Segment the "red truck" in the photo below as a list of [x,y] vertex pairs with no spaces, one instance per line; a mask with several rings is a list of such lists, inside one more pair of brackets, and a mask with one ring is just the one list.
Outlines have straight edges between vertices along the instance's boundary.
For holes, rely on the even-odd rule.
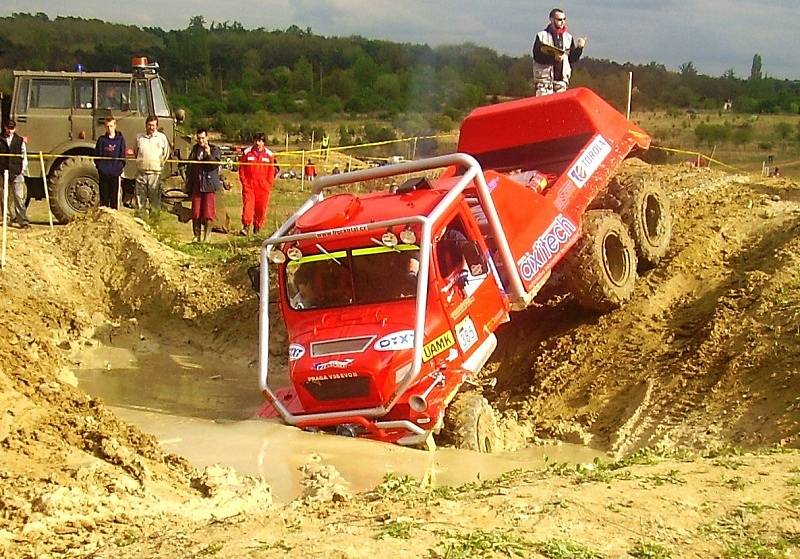
[[[552,275],[559,278],[582,306],[602,311],[615,308],[631,296],[639,265],[653,265],[666,253],[672,228],[668,199],[658,185],[641,181],[624,184],[612,178],[623,159],[649,148],[650,137],[588,89],[579,88],[557,95],[513,101],[475,109],[462,123],[457,154],[317,178],[312,195],[262,247],[260,274],[260,388],[268,400],[261,413],[299,427],[408,445],[431,445],[439,432],[456,446],[490,453],[501,444],[495,411],[471,381],[496,348],[495,330],[510,319],[510,311],[525,309]],[[288,333],[288,386],[273,390],[269,383],[269,277],[277,280],[277,301]],[[341,192],[325,196],[329,189],[366,182],[392,185],[367,193]]]

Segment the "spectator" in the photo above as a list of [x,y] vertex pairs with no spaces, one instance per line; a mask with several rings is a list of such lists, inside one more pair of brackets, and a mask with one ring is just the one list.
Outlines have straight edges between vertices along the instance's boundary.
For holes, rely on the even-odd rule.
[[304,178],[307,180],[313,180],[317,174],[315,166],[312,160],[309,158],[304,168]]
[[332,173],[333,175],[337,175],[341,173],[341,171],[338,165],[339,164],[334,164],[332,169]]
[[158,120],[156,116],[151,115],[146,118],[146,131],[137,135],[136,148],[137,169],[136,184],[136,216],[142,218],[146,208],[151,218],[157,220],[160,212],[161,204],[161,175],[164,164],[169,156],[170,148],[169,141],[163,133],[157,130]]
[[195,136],[196,142],[189,154],[188,158],[190,162],[187,167],[187,179],[191,200],[192,208],[193,242],[206,241],[209,233],[209,223],[216,219],[215,193],[220,189],[221,184],[219,173],[221,156],[220,149],[215,145],[208,143],[208,130],[199,127]]
[[100,206],[118,209],[119,187],[119,178],[123,171],[125,164],[126,143],[122,133],[116,130],[116,119],[112,116],[107,116],[104,121],[106,132],[97,139],[94,156],[103,159],[95,159],[95,165],[99,173]]
[[252,146],[246,148],[240,160],[239,173],[242,189],[243,206],[242,211],[242,228],[239,234],[246,237],[252,224],[252,234],[257,234],[262,227],[265,220],[269,199],[278,167],[276,157],[265,145],[265,133],[257,133],[254,137],[254,142]]
[[564,91],[568,88],[571,74],[571,65],[577,62],[581,56],[586,43],[586,37],[575,39],[567,30],[565,11],[559,8],[553,8],[549,14],[550,23],[544,30],[537,33],[533,46],[533,72],[536,97]]
[[27,193],[24,175],[28,167],[26,143],[24,139],[15,133],[16,125],[14,120],[9,119],[3,123],[2,134],[0,141],[0,181],[4,171],[8,171],[8,182],[13,194],[13,202],[9,205],[11,222],[16,221],[21,230],[30,227],[26,211]]

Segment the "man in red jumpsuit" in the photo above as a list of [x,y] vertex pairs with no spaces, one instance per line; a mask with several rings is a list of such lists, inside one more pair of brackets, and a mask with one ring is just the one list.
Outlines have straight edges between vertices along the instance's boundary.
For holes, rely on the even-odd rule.
[[239,173],[242,189],[243,206],[242,213],[242,221],[243,227],[239,234],[243,236],[248,236],[251,226],[254,234],[258,233],[262,227],[265,220],[268,203],[276,174],[277,162],[275,155],[265,145],[265,134],[257,133],[254,137],[254,144],[245,150],[240,160]]

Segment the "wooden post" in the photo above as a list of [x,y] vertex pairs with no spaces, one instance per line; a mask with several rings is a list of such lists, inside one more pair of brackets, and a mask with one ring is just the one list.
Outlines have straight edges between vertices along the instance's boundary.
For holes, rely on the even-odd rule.
[[49,193],[43,153],[40,150],[39,156],[41,168],[41,172],[43,184],[43,188],[45,195],[48,211],[49,223],[51,230],[54,227],[53,222],[53,218],[51,208],[50,206]]
[[312,128],[311,144],[310,151],[313,152],[314,150],[315,136],[315,132]]
[[630,119],[631,109],[632,87],[632,79],[633,73],[629,72],[628,88],[627,101],[627,107],[626,118]]
[[417,145],[417,143],[418,137],[414,137],[412,152],[411,157],[412,160],[415,160]]
[[3,213],[2,236],[2,247],[0,251],[0,269],[4,269],[5,267],[7,243],[7,231],[9,218],[8,207],[9,174],[9,170],[5,170],[3,176],[3,181],[4,185],[3,192]]
[[285,151],[287,151],[288,153],[289,147],[289,135],[290,134],[286,133],[285,146]]
[[302,150],[301,153],[300,171],[301,177],[301,191],[304,191],[305,173],[305,150]]

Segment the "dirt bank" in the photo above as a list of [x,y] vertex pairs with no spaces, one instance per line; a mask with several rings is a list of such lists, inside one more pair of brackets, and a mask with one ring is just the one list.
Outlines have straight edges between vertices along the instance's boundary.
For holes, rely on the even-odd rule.
[[[353,496],[338,487],[337,473],[321,465],[307,469],[308,497],[287,508],[275,507],[265,484],[220,468],[198,471],[181,458],[165,453],[152,437],[117,419],[102,403],[75,388],[69,360],[78,345],[147,332],[239,359],[254,354],[256,303],[239,266],[211,267],[161,244],[125,215],[101,212],[53,232],[11,232],[8,266],[0,275],[0,405],[0,547],[10,557],[62,553],[126,556],[256,556],[385,557],[430,551],[429,556],[478,556],[480,550],[548,554],[546,547],[570,538],[613,557],[652,542],[668,547],[675,556],[714,556],[741,544],[787,550],[798,542],[796,472],[800,464],[795,453],[680,461],[651,455],[652,464],[597,466],[592,470],[556,467],[475,486],[420,491],[408,480],[391,479],[376,494]],[[500,379],[491,397],[504,412],[510,446],[520,446],[545,436],[586,443],[622,457],[641,447],[715,449],[734,445],[758,449],[778,443],[797,446],[800,300],[800,187],[790,181],[733,176],[719,171],[630,165],[627,171],[652,175],[671,191],[676,216],[673,248],[661,266],[642,275],[633,300],[624,309],[602,316],[586,315],[565,299],[519,313],[502,331],[499,350],[490,368]]]
[[632,162],[624,172],[648,175],[670,189],[675,219],[672,249],[658,267],[641,275],[633,300],[622,309],[602,316],[587,315],[566,301],[528,310],[521,319],[504,327],[494,366],[499,379],[497,400],[515,417],[537,426],[541,433],[582,441],[621,455],[643,446],[684,445],[704,450],[728,443],[752,448],[777,443],[796,446],[800,416],[796,400],[800,392],[800,189],[797,184],[782,180],[733,176],[722,171],[642,166]]

